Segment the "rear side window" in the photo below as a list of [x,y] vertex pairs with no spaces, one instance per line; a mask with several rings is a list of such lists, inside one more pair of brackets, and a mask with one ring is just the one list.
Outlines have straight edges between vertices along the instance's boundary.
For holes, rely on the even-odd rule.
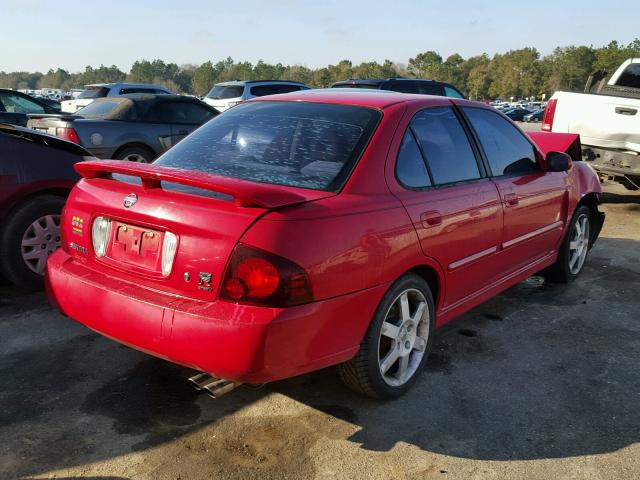
[[636,88],[640,88],[640,63],[632,63],[626,67],[616,83],[617,86]]
[[398,92],[402,93],[406,93],[415,94],[420,93],[416,82],[404,81],[400,82],[396,81],[397,82],[392,82],[382,87],[385,90],[389,90]]
[[454,88],[448,86],[444,86],[445,96],[450,97],[456,98],[460,98],[464,99],[465,97],[459,92]]
[[282,85],[278,84],[272,85],[262,85],[251,87],[250,90],[251,95],[258,96],[256,97],[262,96],[287,93],[301,90],[302,87],[298,85],[292,85],[286,84]]
[[423,110],[415,115],[411,122],[411,127],[415,133],[425,156],[435,184],[444,184],[477,179],[481,177],[476,158],[465,132],[451,107],[437,107]]
[[299,102],[252,102],[237,106],[212,120],[156,160],[154,164],[211,173],[258,182],[332,191],[340,189],[363,151],[381,116],[380,112],[373,109],[342,105],[319,104]]
[[396,165],[396,172],[397,178],[402,185],[408,188],[423,188],[431,185],[425,166],[424,160],[414,137],[411,131],[407,130],[403,139],[398,155]]
[[513,175],[525,175],[539,171],[533,146],[513,125],[496,113],[485,109],[467,107],[463,109],[477,135],[482,146],[494,176]]
[[218,100],[237,98],[242,96],[244,92],[244,85],[216,85],[211,89],[207,95],[207,98]]
[[215,116],[214,112],[203,106],[190,102],[161,102],[155,104],[149,111],[146,117],[148,121],[164,123],[181,124],[201,125]]
[[152,88],[136,87],[131,87],[127,88],[123,88],[119,90],[119,95],[138,93],[147,93],[151,94],[156,93],[159,91],[157,90]]

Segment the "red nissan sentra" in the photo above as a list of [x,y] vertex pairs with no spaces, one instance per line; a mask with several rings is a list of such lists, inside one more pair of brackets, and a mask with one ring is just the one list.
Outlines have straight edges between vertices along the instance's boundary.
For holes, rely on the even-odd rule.
[[210,121],[150,165],[113,161],[83,162],[76,167],[83,177],[69,196],[62,218],[62,247],[48,261],[48,287],[51,298],[64,313],[104,335],[132,347],[203,372],[191,380],[215,396],[243,383],[269,382],[338,364],[344,382],[361,393],[380,398],[396,397],[409,389],[426,363],[435,328],[533,274],[543,271],[551,279],[567,282],[579,276],[589,250],[598,235],[605,216],[597,210],[601,187],[591,167],[563,152],[579,149],[577,136],[541,133],[526,136],[506,117],[486,105],[465,100],[387,92],[343,91],[332,89],[301,92],[262,98],[239,105]]

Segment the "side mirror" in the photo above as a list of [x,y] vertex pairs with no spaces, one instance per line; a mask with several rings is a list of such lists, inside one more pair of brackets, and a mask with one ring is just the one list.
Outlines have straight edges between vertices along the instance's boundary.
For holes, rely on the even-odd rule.
[[548,152],[545,158],[546,168],[547,172],[565,172],[569,170],[572,165],[572,160],[570,156],[566,153],[551,151],[553,152]]

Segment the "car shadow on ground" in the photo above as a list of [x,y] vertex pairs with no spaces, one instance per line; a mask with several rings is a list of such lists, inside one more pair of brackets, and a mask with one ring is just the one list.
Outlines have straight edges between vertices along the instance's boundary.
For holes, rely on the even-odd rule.
[[[430,452],[482,460],[526,460],[608,453],[640,441],[640,373],[637,353],[640,346],[640,270],[635,253],[640,250],[638,240],[600,239],[581,278],[570,286],[546,284],[540,277],[532,277],[439,330],[426,370],[410,393],[393,402],[381,402],[361,397],[342,387],[333,368],[255,389],[242,387],[216,401],[194,391],[185,380],[192,372],[111,342],[61,317],[53,319],[71,325],[64,333],[27,348],[13,342],[1,343],[0,359],[0,475],[8,478],[35,475],[139,452],[181,458],[218,466],[223,473],[229,462],[249,468],[260,463],[278,469],[295,468],[302,476],[311,463],[309,451],[320,438],[346,439],[372,451],[388,451],[401,441]],[[306,407],[292,410],[276,400],[279,406],[259,415],[242,414],[268,397],[290,397]],[[7,296],[1,307],[4,319],[23,309],[21,297]],[[51,315],[40,294],[27,297],[42,315]]]

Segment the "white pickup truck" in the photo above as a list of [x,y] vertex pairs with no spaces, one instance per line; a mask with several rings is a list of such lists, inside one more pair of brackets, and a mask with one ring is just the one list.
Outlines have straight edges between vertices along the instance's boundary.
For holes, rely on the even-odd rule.
[[585,90],[591,93],[582,93],[556,92],[549,101],[544,114],[542,130],[563,133],[578,133],[581,137],[583,158],[597,170],[601,177],[613,178],[632,190],[640,189],[640,58],[626,60],[607,81],[603,80],[597,83],[589,81]]

